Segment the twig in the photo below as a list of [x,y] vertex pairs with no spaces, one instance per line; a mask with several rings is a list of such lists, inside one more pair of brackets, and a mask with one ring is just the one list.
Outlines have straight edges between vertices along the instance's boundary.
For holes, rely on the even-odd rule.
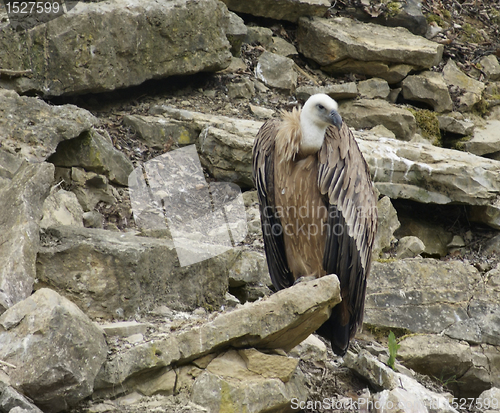
[[16,369],[17,367],[14,365],[9,363],[2,360],[0,360],[0,364],[3,365],[7,366],[8,367]]
[[4,75],[12,77],[22,77],[26,76],[27,77],[31,77],[33,73],[31,69],[25,70],[18,70],[4,69],[0,68],[0,75]]
[[317,86],[318,86],[318,83],[314,77],[310,75],[299,66],[296,64],[294,64],[295,69],[299,72],[304,76],[310,80]]

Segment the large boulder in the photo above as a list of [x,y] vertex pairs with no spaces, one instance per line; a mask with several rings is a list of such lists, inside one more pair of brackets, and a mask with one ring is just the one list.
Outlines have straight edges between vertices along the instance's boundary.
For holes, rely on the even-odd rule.
[[228,287],[228,267],[232,262],[230,250],[225,255],[185,267],[180,267],[175,245],[171,240],[155,239],[97,229],[68,227],[60,227],[46,229],[38,256],[36,268],[38,281],[37,288],[47,285],[73,301],[90,317],[112,318],[123,319],[152,309],[155,304],[165,304],[175,309],[184,310],[193,310],[198,307],[217,308],[223,303],[224,295]]
[[50,186],[54,177],[54,166],[48,163],[29,164],[25,162],[7,185],[0,189],[0,231],[2,238],[0,245],[0,260],[2,264],[0,268],[0,314],[13,305],[31,295],[36,276],[35,262],[39,246],[39,224],[42,214],[44,200],[49,194]]
[[398,140],[379,138],[365,132],[355,132],[360,148],[366,159],[376,186],[380,193],[388,196],[392,199],[399,198],[409,199],[424,203],[431,203],[444,204],[455,202],[472,205],[489,205],[495,202],[500,193],[500,162],[459,151],[437,147],[423,143],[402,142]]
[[384,328],[400,328],[415,333],[443,333],[452,338],[478,344],[500,345],[500,305],[497,299],[500,289],[500,272],[498,268],[490,271],[483,280],[477,269],[471,265],[456,261],[440,261],[432,259],[413,258],[386,263],[373,262],[367,289],[365,319],[365,323]]
[[6,383],[0,380],[0,411],[4,412],[5,411],[11,413],[44,413],[31,402],[28,399]]
[[[72,105],[55,106],[47,104],[43,100],[31,97],[21,97],[13,91],[4,90],[0,89],[0,136],[2,136],[2,149],[34,162],[42,162],[55,152],[57,146],[61,141],[75,138],[88,131],[94,126],[98,124],[98,120],[88,111]],[[8,44],[15,45],[10,39]]]
[[102,332],[77,306],[50,289],[41,289],[32,296],[12,307],[0,317],[0,359],[17,367],[8,370],[13,385],[31,399],[46,412],[57,412],[68,408],[91,394],[94,386],[94,380],[107,355],[107,346]]
[[419,36],[414,35],[405,28],[391,28],[368,23],[357,22],[351,19],[343,18],[325,19],[316,17],[299,19],[299,26],[297,35],[299,51],[309,58],[315,61],[326,71],[335,72],[338,65],[347,60],[352,60],[364,62],[382,62],[386,64],[402,64],[427,68],[432,67],[440,61],[443,53],[443,46]]
[[443,262],[432,259],[413,258],[387,263],[373,262],[367,288],[364,322],[381,327],[392,328],[402,328],[414,333],[429,332],[438,333],[451,325],[469,318],[467,311],[471,299],[473,286],[480,280],[479,272],[472,266],[457,261]]
[[[214,71],[226,68],[231,60],[230,46],[224,31],[224,23],[227,17],[227,7],[215,0],[197,2],[178,0],[164,2],[131,0],[125,8],[120,0],[112,0],[108,2],[80,2],[68,13],[25,32],[17,33],[12,30],[1,31],[0,47],[10,59],[1,63],[4,69],[31,71],[30,88],[47,96],[100,92],[139,84],[150,79],[157,79],[175,75],[185,75],[205,71]],[[26,78],[15,78],[11,87],[21,88],[20,82]],[[48,61],[45,56],[52,56]],[[18,50],[20,44],[25,46]]]

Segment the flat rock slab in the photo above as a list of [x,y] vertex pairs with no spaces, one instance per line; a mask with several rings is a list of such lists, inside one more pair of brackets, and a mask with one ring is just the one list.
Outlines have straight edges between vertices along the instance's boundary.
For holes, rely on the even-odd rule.
[[331,308],[340,302],[340,290],[338,279],[334,274],[316,280],[300,283],[257,302],[246,304],[232,311],[220,314],[214,320],[187,330],[174,333],[166,337],[140,345],[117,355],[103,366],[96,383],[97,389],[111,389],[142,372],[175,363],[183,363],[230,346],[236,348],[261,348],[290,350],[312,333],[329,317]]
[[477,270],[472,266],[457,261],[443,262],[432,259],[415,258],[396,261],[392,263],[373,262],[367,289],[364,323],[391,328],[403,328],[415,333],[426,332],[440,332],[458,321],[468,319],[467,310],[474,285],[479,282],[480,276]]
[[228,267],[232,261],[232,252],[186,267],[180,267],[175,246],[171,240],[149,238],[97,229],[66,227],[62,226],[46,229],[37,260],[37,277],[40,282],[37,286],[49,286],[73,301],[88,315],[93,318],[116,319],[120,320],[151,309],[157,304],[164,304],[178,310],[193,310],[198,307],[218,308],[223,302],[228,283]]
[[7,185],[0,189],[0,234],[1,239],[0,244],[0,299],[0,314],[13,305],[31,295],[36,275],[36,257],[39,247],[39,224],[42,214],[44,200],[49,194],[50,186],[54,178],[54,166],[48,163],[30,164],[24,163]]
[[[40,99],[29,97],[20,97],[16,92],[0,89],[0,136],[2,136],[2,147],[10,152],[34,162],[42,162],[55,152],[57,146],[61,141],[75,138],[84,132],[89,130],[94,126],[98,124],[98,120],[88,111],[69,104],[60,106],[49,105]],[[11,39],[12,45],[16,44]]]
[[380,61],[388,63],[396,63],[428,68],[438,63],[441,59],[443,51],[443,46],[419,36],[414,35],[405,28],[391,28],[368,23],[362,23],[346,18],[327,19],[316,17],[299,19],[299,26],[297,36],[299,51],[307,57],[312,59],[328,71],[328,66],[347,59],[352,59],[360,61]]
[[418,202],[444,204],[455,202],[471,205],[487,205],[494,204],[500,195],[500,162],[460,151],[442,148],[423,143],[402,142],[398,140],[382,138],[376,138],[365,132],[355,132],[358,144],[369,166],[372,177],[380,193],[388,196],[392,199],[400,198],[414,200]]
[[375,326],[387,328],[402,328],[414,333],[443,333],[452,338],[478,344],[500,345],[500,305],[497,298],[500,291],[500,272],[498,268],[490,271],[483,280],[475,267],[458,261],[450,261],[444,262],[432,259],[413,258],[401,260],[390,263],[373,262],[367,291],[364,322]]
[[68,408],[91,394],[93,390],[94,380],[106,357],[107,346],[102,332],[77,306],[50,289],[41,289],[30,297],[18,303],[0,316],[0,359],[14,365],[15,369],[9,369],[9,375],[13,385],[31,399],[46,412],[57,412]]
[[276,1],[260,0],[248,0],[244,1],[236,0],[223,0],[229,9],[235,12],[250,14],[256,16],[266,17],[277,20],[286,20],[296,22],[301,16],[323,16],[331,5],[328,0],[280,0]]
[[[10,58],[1,64],[5,70],[31,70],[30,88],[47,96],[55,96],[108,91],[140,84],[147,80],[163,78],[175,75],[185,75],[206,71],[216,71],[226,68],[231,60],[230,46],[224,31],[224,23],[228,16],[226,6],[215,0],[198,1],[176,0],[165,2],[130,0],[125,8],[120,0],[113,0],[106,2],[91,3],[80,2],[68,13],[26,32],[3,31],[0,36],[0,47]],[[25,78],[16,78],[12,87],[20,89]],[[22,51],[16,50],[19,44],[25,45]],[[58,57],[46,60],[46,56]]]
[[410,140],[414,134],[416,129],[416,120],[411,112],[405,109],[381,99],[360,99],[355,101],[348,101],[341,104],[339,110],[342,117],[349,126],[358,129],[372,128],[381,124],[394,133],[397,138],[403,140]]
[[434,334],[420,334],[407,337],[400,341],[400,346],[397,357],[401,363],[419,373],[428,375],[429,377],[454,378],[448,382],[448,388],[461,397],[470,397],[477,398],[481,392],[489,389],[493,386],[500,386],[500,355],[497,347],[486,345],[477,346],[471,345],[464,341],[453,340],[445,336]]

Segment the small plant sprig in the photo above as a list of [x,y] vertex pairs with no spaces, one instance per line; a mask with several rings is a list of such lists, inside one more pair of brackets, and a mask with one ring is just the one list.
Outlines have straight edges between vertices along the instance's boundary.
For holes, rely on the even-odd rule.
[[396,340],[394,333],[391,330],[388,336],[388,340],[389,358],[387,363],[390,368],[394,370],[395,370],[395,363],[396,359],[397,351],[400,347]]

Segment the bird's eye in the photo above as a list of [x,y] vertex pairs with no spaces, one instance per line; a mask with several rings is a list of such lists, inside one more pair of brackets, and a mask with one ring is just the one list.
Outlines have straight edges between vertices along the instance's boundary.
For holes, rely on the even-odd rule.
[[321,110],[324,110],[325,108],[322,104],[318,104],[318,108]]

